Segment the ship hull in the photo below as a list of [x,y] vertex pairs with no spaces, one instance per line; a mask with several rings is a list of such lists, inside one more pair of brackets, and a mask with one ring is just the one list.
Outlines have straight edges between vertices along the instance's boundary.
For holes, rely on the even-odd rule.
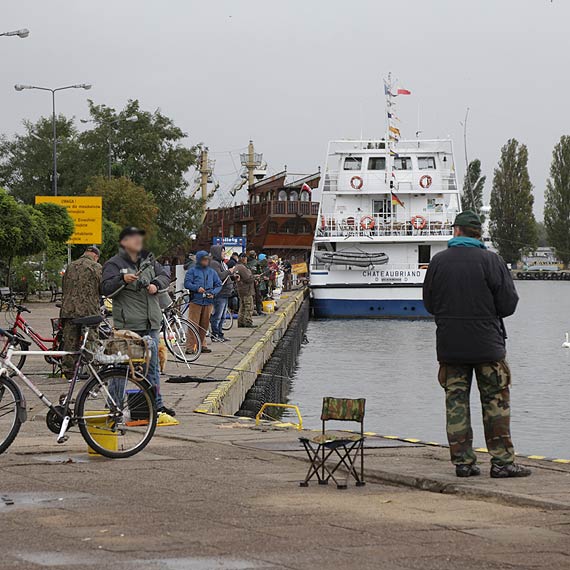
[[393,288],[379,286],[355,287],[339,287],[329,286],[312,288],[311,303],[315,318],[378,318],[409,319],[432,318],[425,308],[422,298],[422,291],[421,284]]

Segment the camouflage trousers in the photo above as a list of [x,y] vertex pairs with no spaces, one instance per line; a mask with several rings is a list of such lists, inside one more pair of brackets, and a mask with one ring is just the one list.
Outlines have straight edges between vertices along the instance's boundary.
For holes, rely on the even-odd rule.
[[[71,318],[64,318],[62,326],[63,330],[62,343],[62,350],[73,352],[79,350],[81,343],[81,326],[74,324],[73,323]],[[77,357],[69,355],[64,357],[62,363],[62,373],[68,378],[72,378]]]
[[446,394],[447,435],[450,448],[452,464],[474,464],[478,460],[473,450],[473,435],[470,410],[470,396],[473,373],[475,373],[482,407],[484,430],[487,448],[491,456],[491,462],[498,465],[514,463],[514,450],[510,432],[510,392],[511,374],[507,362],[503,361],[479,364],[450,364],[440,363],[438,379]]
[[238,314],[238,326],[245,327],[253,325],[253,317],[252,319],[254,304],[254,300],[253,296],[250,295],[246,296],[240,296],[240,302]]

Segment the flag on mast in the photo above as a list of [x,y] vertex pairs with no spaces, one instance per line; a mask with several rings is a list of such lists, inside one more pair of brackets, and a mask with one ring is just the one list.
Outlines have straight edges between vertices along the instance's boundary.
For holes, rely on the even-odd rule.
[[301,188],[301,192],[304,191],[306,191],[310,193],[312,192],[312,188],[305,182],[303,184]]
[[391,200],[392,206],[400,205],[401,207],[405,207],[404,204],[399,198],[392,190],[391,193]]
[[402,88],[398,88],[397,91],[397,95],[411,95],[411,91],[407,89]]

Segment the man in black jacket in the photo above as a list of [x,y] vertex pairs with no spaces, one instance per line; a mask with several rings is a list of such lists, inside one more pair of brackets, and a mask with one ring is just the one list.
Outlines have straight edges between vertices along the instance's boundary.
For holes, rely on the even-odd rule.
[[491,477],[500,478],[529,476],[530,470],[514,463],[515,455],[510,433],[510,391],[511,375],[506,359],[504,318],[514,314],[518,301],[518,296],[511,276],[503,260],[496,254],[487,250],[481,239],[481,222],[479,216],[470,210],[457,215],[454,225],[454,238],[448,242],[448,249],[434,256],[429,265],[423,288],[423,298],[426,309],[435,316],[437,328],[437,356],[440,364],[439,381],[446,393],[447,431],[452,463],[456,465],[456,474],[460,477],[479,475],[480,471],[476,464],[477,458],[472,446],[473,434],[471,426],[469,398],[473,373],[476,377],[482,403],[484,428],[488,451],[492,457]]
[[210,251],[212,258],[210,266],[216,272],[222,283],[222,287],[220,291],[214,298],[213,309],[210,319],[211,333],[211,338],[212,342],[225,342],[229,340],[224,337],[223,325],[226,315],[229,299],[233,293],[234,289],[234,281],[231,279],[235,269],[230,267],[224,262],[225,252],[225,247],[221,245],[212,245]]
[[119,236],[120,245],[118,254],[109,259],[104,265],[102,273],[102,293],[113,300],[113,324],[116,329],[132,330],[142,336],[151,336],[154,342],[147,378],[156,389],[156,403],[158,411],[173,416],[175,411],[164,406],[160,389],[160,372],[158,356],[159,333],[162,322],[162,313],[158,300],[158,293],[168,288],[170,280],[164,269],[149,252],[143,250],[144,230],[130,226],[123,229]]

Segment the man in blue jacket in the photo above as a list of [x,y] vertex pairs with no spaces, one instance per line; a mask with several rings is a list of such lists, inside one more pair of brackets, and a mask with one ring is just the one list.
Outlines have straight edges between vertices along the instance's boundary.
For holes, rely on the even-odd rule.
[[[206,345],[206,334],[208,330],[210,318],[215,296],[219,293],[222,287],[222,283],[215,270],[210,267],[210,256],[207,251],[201,250],[196,255],[196,261],[195,265],[188,269],[185,278],[184,285],[193,295],[188,310],[188,318],[195,324],[198,329],[202,345],[202,353],[208,353],[212,352]],[[186,346],[186,353],[194,354],[197,348],[193,346]]]

